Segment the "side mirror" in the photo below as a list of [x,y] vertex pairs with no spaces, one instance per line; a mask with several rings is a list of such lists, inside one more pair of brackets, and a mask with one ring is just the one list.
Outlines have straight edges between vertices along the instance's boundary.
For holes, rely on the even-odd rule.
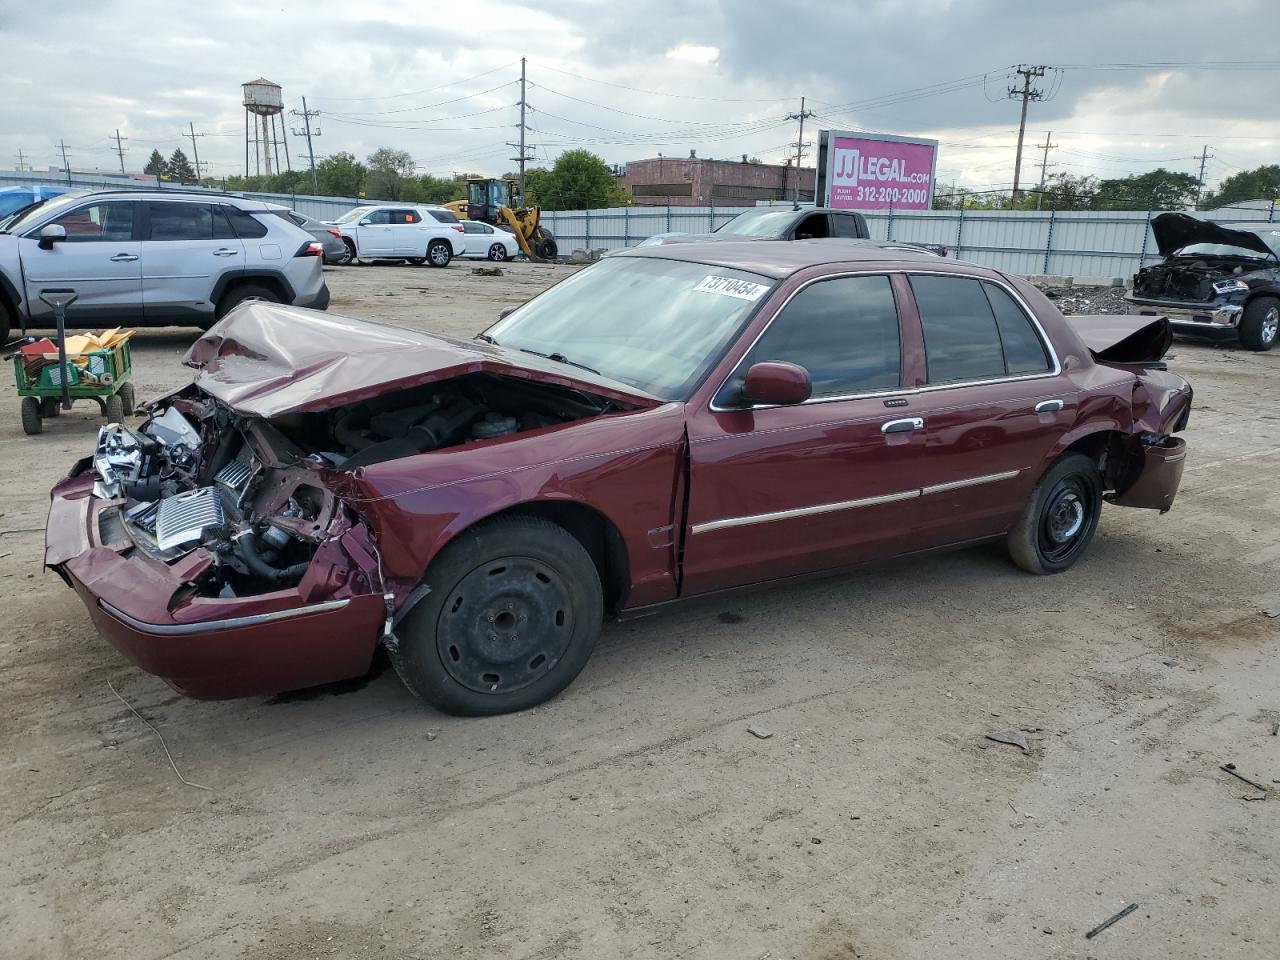
[[367,226],[372,225],[372,222],[368,219],[362,219],[358,221],[358,226]]
[[789,362],[766,361],[753,364],[746,372],[742,393],[743,399],[755,404],[774,405],[793,405],[803,403],[810,398],[812,390],[809,374],[803,367]]
[[47,250],[51,249],[55,243],[65,241],[67,237],[66,231],[64,227],[58,224],[48,224],[40,230],[39,235],[38,246],[42,249]]

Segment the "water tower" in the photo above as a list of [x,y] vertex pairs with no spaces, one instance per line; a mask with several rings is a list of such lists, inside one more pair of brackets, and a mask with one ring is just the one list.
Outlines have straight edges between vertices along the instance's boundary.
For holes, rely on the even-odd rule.
[[[263,175],[271,176],[273,172],[273,155],[275,172],[291,168],[283,119],[281,116],[277,134],[277,119],[283,112],[282,87],[262,77],[256,80],[242,84],[244,106],[246,111],[245,130],[245,175],[250,176],[250,150],[252,145],[256,175]],[[284,148],[286,167],[281,167],[279,153],[282,144]]]

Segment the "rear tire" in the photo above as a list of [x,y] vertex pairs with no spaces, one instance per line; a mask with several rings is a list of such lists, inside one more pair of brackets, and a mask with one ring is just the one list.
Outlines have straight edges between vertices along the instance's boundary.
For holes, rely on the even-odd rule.
[[526,709],[557,695],[579,674],[593,651],[603,620],[603,595],[595,564],[580,542],[561,527],[538,517],[509,517],[480,524],[456,537],[432,562],[424,579],[435,588],[406,617],[398,630],[399,644],[389,651],[393,665],[408,689],[445,713],[470,716],[502,714]]
[[123,414],[126,416],[132,416],[135,410],[135,403],[136,397],[134,385],[131,381],[122,384],[118,392],[122,402]]
[[1280,333],[1280,300],[1270,297],[1259,297],[1246,304],[1239,326],[1239,337],[1242,347],[1252,351],[1269,351],[1275,344]]
[[61,411],[61,400],[56,397],[49,397],[40,399],[40,413],[43,418],[50,418],[57,417]]
[[123,401],[119,393],[116,393],[106,399],[104,404],[105,410],[105,416],[108,423],[122,423],[124,414]]
[[1015,564],[1029,573],[1040,575],[1060,573],[1074,565],[1085,552],[1096,530],[1102,503],[1102,479],[1096,463],[1083,453],[1069,453],[1058,459],[1043,475],[1028,500],[1022,516],[1007,537],[1008,550]]
[[239,304],[249,301],[259,301],[275,303],[280,303],[281,299],[277,293],[266,287],[254,285],[245,285],[233,289],[225,294],[219,303],[216,318],[220,320]]
[[453,255],[451,245],[445,240],[434,240],[428,245],[426,258],[432,267],[446,267],[451,262]]
[[508,259],[507,251],[505,245],[500,243],[495,243],[490,247],[487,258],[491,261],[500,262]]
[[28,435],[37,435],[42,433],[43,427],[41,415],[41,400],[35,397],[24,397],[21,403],[21,421],[24,432]]

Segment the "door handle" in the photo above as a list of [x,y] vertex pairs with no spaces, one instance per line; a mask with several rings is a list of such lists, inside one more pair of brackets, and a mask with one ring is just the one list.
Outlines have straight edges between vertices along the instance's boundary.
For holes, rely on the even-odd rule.
[[223,257],[236,255],[240,252],[232,248],[227,248],[220,248],[213,251],[213,255]]
[[109,258],[113,262],[132,262],[140,258],[136,255],[125,253],[120,253]]
[[1035,412],[1039,414],[1044,413],[1051,413],[1061,411],[1064,406],[1064,402],[1060,399],[1049,399],[1037,403],[1035,407]]
[[881,427],[882,434],[888,434],[906,432],[910,432],[923,429],[924,425],[924,419],[917,417],[889,421],[884,423]]

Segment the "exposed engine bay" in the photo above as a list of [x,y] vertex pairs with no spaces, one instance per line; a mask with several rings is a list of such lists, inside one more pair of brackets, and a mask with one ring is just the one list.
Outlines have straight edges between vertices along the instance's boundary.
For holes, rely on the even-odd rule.
[[1217,257],[1211,258],[1175,257],[1141,270],[1134,276],[1134,295],[1142,297],[1161,299],[1206,302],[1249,289],[1246,283],[1240,279],[1246,272],[1258,269],[1256,261],[1243,262],[1229,258]]
[[128,542],[152,557],[171,564],[200,549],[213,561],[202,566],[193,588],[202,596],[241,597],[291,587],[301,580],[320,546],[361,523],[360,517],[326,487],[325,476],[464,444],[484,442],[599,415],[620,407],[615,402],[575,389],[487,373],[478,373],[390,393],[322,413],[291,413],[272,420],[240,415],[192,386],[153,405],[152,416],[136,429],[114,423],[101,429],[94,458],[94,496],[114,502],[100,517],[105,542]]

